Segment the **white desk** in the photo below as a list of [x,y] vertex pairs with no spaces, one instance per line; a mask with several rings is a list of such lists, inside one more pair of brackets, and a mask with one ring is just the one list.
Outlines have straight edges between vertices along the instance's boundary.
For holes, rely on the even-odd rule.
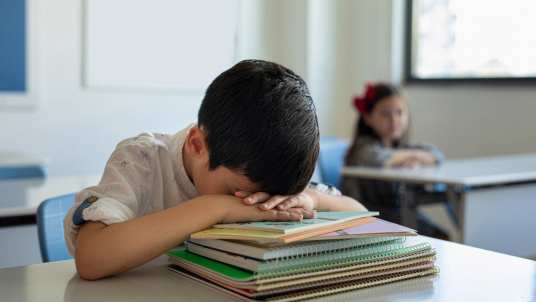
[[[524,259],[435,239],[420,236],[413,238],[408,238],[407,245],[428,241],[437,251],[437,265],[442,270],[438,276],[419,278],[321,298],[314,301],[459,301],[531,301],[536,299],[536,262]],[[95,281],[87,281],[80,278],[76,272],[73,260],[3,269],[0,269],[0,289],[2,301],[86,301],[90,302],[101,301],[231,301],[234,299],[217,290],[190,280],[185,277],[175,275],[166,271],[167,257],[163,255],[145,265],[125,273]]]
[[[529,234],[536,230],[536,220],[532,218],[536,212],[536,154],[516,155],[468,159],[448,160],[438,167],[430,166],[413,169],[403,168],[344,167],[341,171],[342,176],[370,179],[403,182],[408,184],[404,200],[404,208],[414,206],[415,196],[412,184],[444,183],[448,186],[447,193],[449,199],[455,206],[459,222],[463,243],[474,246],[523,257],[534,257],[536,253],[536,241]],[[413,218],[409,217],[406,221],[411,225]]]

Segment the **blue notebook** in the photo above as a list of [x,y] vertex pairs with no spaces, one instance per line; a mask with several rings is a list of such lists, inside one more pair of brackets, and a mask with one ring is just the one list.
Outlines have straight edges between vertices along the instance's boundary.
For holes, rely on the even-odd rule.
[[318,212],[314,219],[304,219],[301,221],[295,221],[275,222],[271,221],[259,222],[249,222],[225,224],[217,224],[213,226],[213,228],[246,230],[270,232],[282,234],[292,234],[297,232],[301,232],[318,228],[331,226],[366,217],[378,216],[380,212],[362,211],[350,211],[346,212]]

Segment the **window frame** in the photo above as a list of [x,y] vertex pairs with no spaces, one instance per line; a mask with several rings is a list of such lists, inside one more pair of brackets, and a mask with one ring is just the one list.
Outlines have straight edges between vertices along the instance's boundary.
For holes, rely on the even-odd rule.
[[414,77],[412,73],[413,55],[413,31],[414,23],[413,16],[414,0],[406,0],[405,10],[404,35],[404,55],[403,78],[405,83],[474,83],[521,83],[535,84],[533,83],[536,82],[536,77],[490,77],[468,78],[424,78]]

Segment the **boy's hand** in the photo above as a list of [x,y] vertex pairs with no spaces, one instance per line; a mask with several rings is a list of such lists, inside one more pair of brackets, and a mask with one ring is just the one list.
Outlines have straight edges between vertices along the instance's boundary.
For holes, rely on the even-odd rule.
[[259,208],[264,211],[275,209],[282,211],[290,211],[301,210],[304,214],[304,218],[314,218],[316,214],[315,208],[317,195],[315,190],[306,188],[304,191],[299,194],[292,196],[283,196],[279,195],[273,196],[267,193],[263,192],[254,193],[239,191],[235,193],[235,197],[244,198],[244,204],[250,205],[262,203]]
[[222,208],[225,209],[219,223],[231,223],[255,221],[300,221],[304,218],[315,218],[311,211],[300,208],[295,208],[279,211],[275,209],[259,209],[262,207],[256,206],[246,206],[240,199],[229,200]]

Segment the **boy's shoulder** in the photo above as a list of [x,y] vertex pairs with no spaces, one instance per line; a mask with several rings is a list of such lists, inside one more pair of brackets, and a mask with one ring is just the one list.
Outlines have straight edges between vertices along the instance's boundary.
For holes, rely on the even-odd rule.
[[123,140],[117,144],[117,148],[129,146],[139,146],[148,147],[152,149],[159,147],[170,148],[172,143],[173,137],[174,135],[165,134],[159,133],[150,133],[146,132]]

